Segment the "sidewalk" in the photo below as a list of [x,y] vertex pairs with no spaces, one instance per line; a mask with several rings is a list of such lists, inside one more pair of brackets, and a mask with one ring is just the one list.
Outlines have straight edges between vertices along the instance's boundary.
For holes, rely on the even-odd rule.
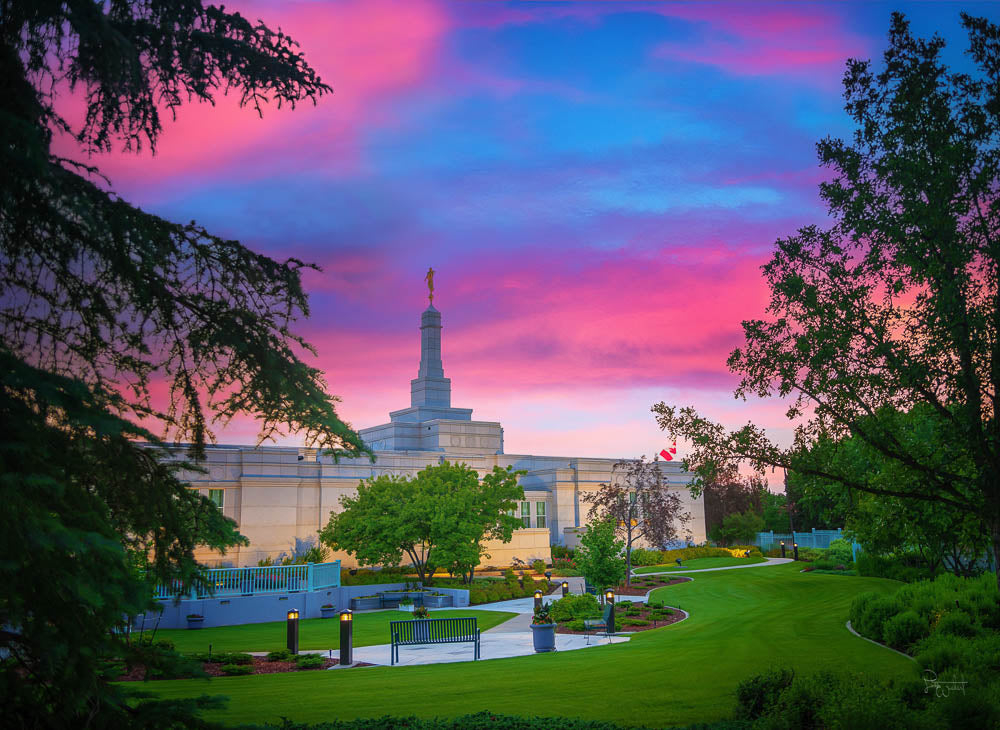
[[685,575],[703,572],[709,572],[740,569],[760,568],[793,562],[795,561],[790,558],[765,558],[766,562],[743,565],[687,570],[680,568],[664,571],[637,574],[634,568],[632,572],[633,576],[641,575],[672,575],[670,574]]

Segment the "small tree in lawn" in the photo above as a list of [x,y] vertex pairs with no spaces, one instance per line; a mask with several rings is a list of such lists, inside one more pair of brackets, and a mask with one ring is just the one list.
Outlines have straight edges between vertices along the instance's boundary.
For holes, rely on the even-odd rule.
[[477,472],[465,464],[453,464],[446,462],[423,469],[414,478],[384,474],[361,482],[355,497],[341,497],[342,512],[331,514],[327,525],[320,533],[320,540],[332,548],[350,553],[362,564],[397,565],[407,557],[422,582],[429,583],[438,565],[446,565],[467,575],[484,555],[483,540],[494,538],[509,541],[520,521],[506,514],[523,495],[523,489],[517,485],[517,477],[523,473],[497,467],[480,482]]
[[581,536],[581,543],[575,553],[578,567],[588,583],[596,587],[617,586],[626,567],[623,555],[625,544],[622,539],[617,538],[614,520],[609,517],[591,522]]
[[525,495],[517,479],[528,472],[495,466],[492,472],[486,475],[473,486],[447,492],[447,502],[439,516],[443,524],[439,525],[441,536],[436,561],[441,566],[448,568],[453,575],[461,575],[464,583],[471,584],[475,568],[483,559],[491,557],[485,547],[486,540],[498,540],[509,544],[514,530],[522,526],[521,519],[508,514]]
[[725,547],[738,544],[751,544],[763,528],[764,522],[762,518],[750,509],[745,512],[728,515],[721,524],[712,529],[709,534],[710,539]]
[[644,456],[639,459],[622,461],[614,464],[611,482],[601,485],[597,491],[584,497],[584,501],[591,505],[589,512],[590,519],[610,519],[618,535],[623,539],[626,568],[626,583],[630,585],[632,549],[641,541],[661,548],[677,537],[677,525],[690,521],[690,514],[682,512],[682,502],[677,494],[670,492],[657,458],[650,462],[646,462]]

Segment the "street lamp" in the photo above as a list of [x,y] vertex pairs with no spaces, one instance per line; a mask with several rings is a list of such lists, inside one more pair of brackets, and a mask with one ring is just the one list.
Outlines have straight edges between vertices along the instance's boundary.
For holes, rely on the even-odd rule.
[[561,585],[563,598],[564,597],[568,596],[569,592],[569,586],[568,581],[563,581]]
[[350,666],[353,662],[353,615],[350,609],[340,612],[340,652],[339,663],[341,667]]
[[287,650],[294,655],[298,655],[299,638],[299,634],[298,630],[299,624],[298,620],[299,614],[297,609],[290,609],[287,613],[286,617],[287,639]]
[[606,632],[610,635],[615,633],[615,619],[614,596],[614,592],[612,588],[605,591],[605,598],[607,605],[611,608],[607,622]]

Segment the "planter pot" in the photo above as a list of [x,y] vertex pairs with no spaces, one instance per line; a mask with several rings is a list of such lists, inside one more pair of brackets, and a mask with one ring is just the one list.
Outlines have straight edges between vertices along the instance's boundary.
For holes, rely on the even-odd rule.
[[428,595],[424,597],[424,606],[431,608],[436,608],[449,607],[453,606],[453,597],[450,595],[436,596]]
[[416,590],[418,591],[385,591],[379,593],[385,606],[390,607],[397,606],[402,599],[409,598],[416,605],[421,605],[425,595],[424,591]]
[[556,624],[531,624],[533,639],[534,650],[539,653],[553,651],[555,650],[555,634]]
[[397,606],[398,610],[406,612],[412,613],[416,605],[411,603],[412,604],[400,604]]
[[325,608],[321,607],[321,617],[325,619],[337,617],[339,613],[336,607],[329,608]]
[[198,618],[187,618],[188,629],[201,629],[203,625],[204,620],[203,616]]
[[381,600],[377,597],[370,598],[351,598],[351,610],[369,610],[381,608]]

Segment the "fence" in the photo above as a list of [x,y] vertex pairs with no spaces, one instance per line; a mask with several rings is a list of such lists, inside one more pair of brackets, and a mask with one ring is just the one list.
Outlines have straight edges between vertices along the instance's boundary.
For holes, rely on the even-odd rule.
[[339,560],[330,563],[238,568],[210,569],[206,571],[207,585],[213,587],[206,591],[197,591],[178,582],[158,586],[155,597],[162,600],[176,597],[201,598],[210,595],[217,597],[312,591],[340,586],[341,565]]
[[[832,541],[838,539],[847,539],[843,534],[842,529],[832,530],[819,530],[813,529],[809,532],[793,532],[784,534],[771,532],[759,532],[754,543],[764,551],[779,547],[781,541],[785,541],[786,547],[791,548],[796,542],[799,547],[823,549],[827,549]],[[861,549],[859,544],[851,541],[852,551],[855,558]]]

